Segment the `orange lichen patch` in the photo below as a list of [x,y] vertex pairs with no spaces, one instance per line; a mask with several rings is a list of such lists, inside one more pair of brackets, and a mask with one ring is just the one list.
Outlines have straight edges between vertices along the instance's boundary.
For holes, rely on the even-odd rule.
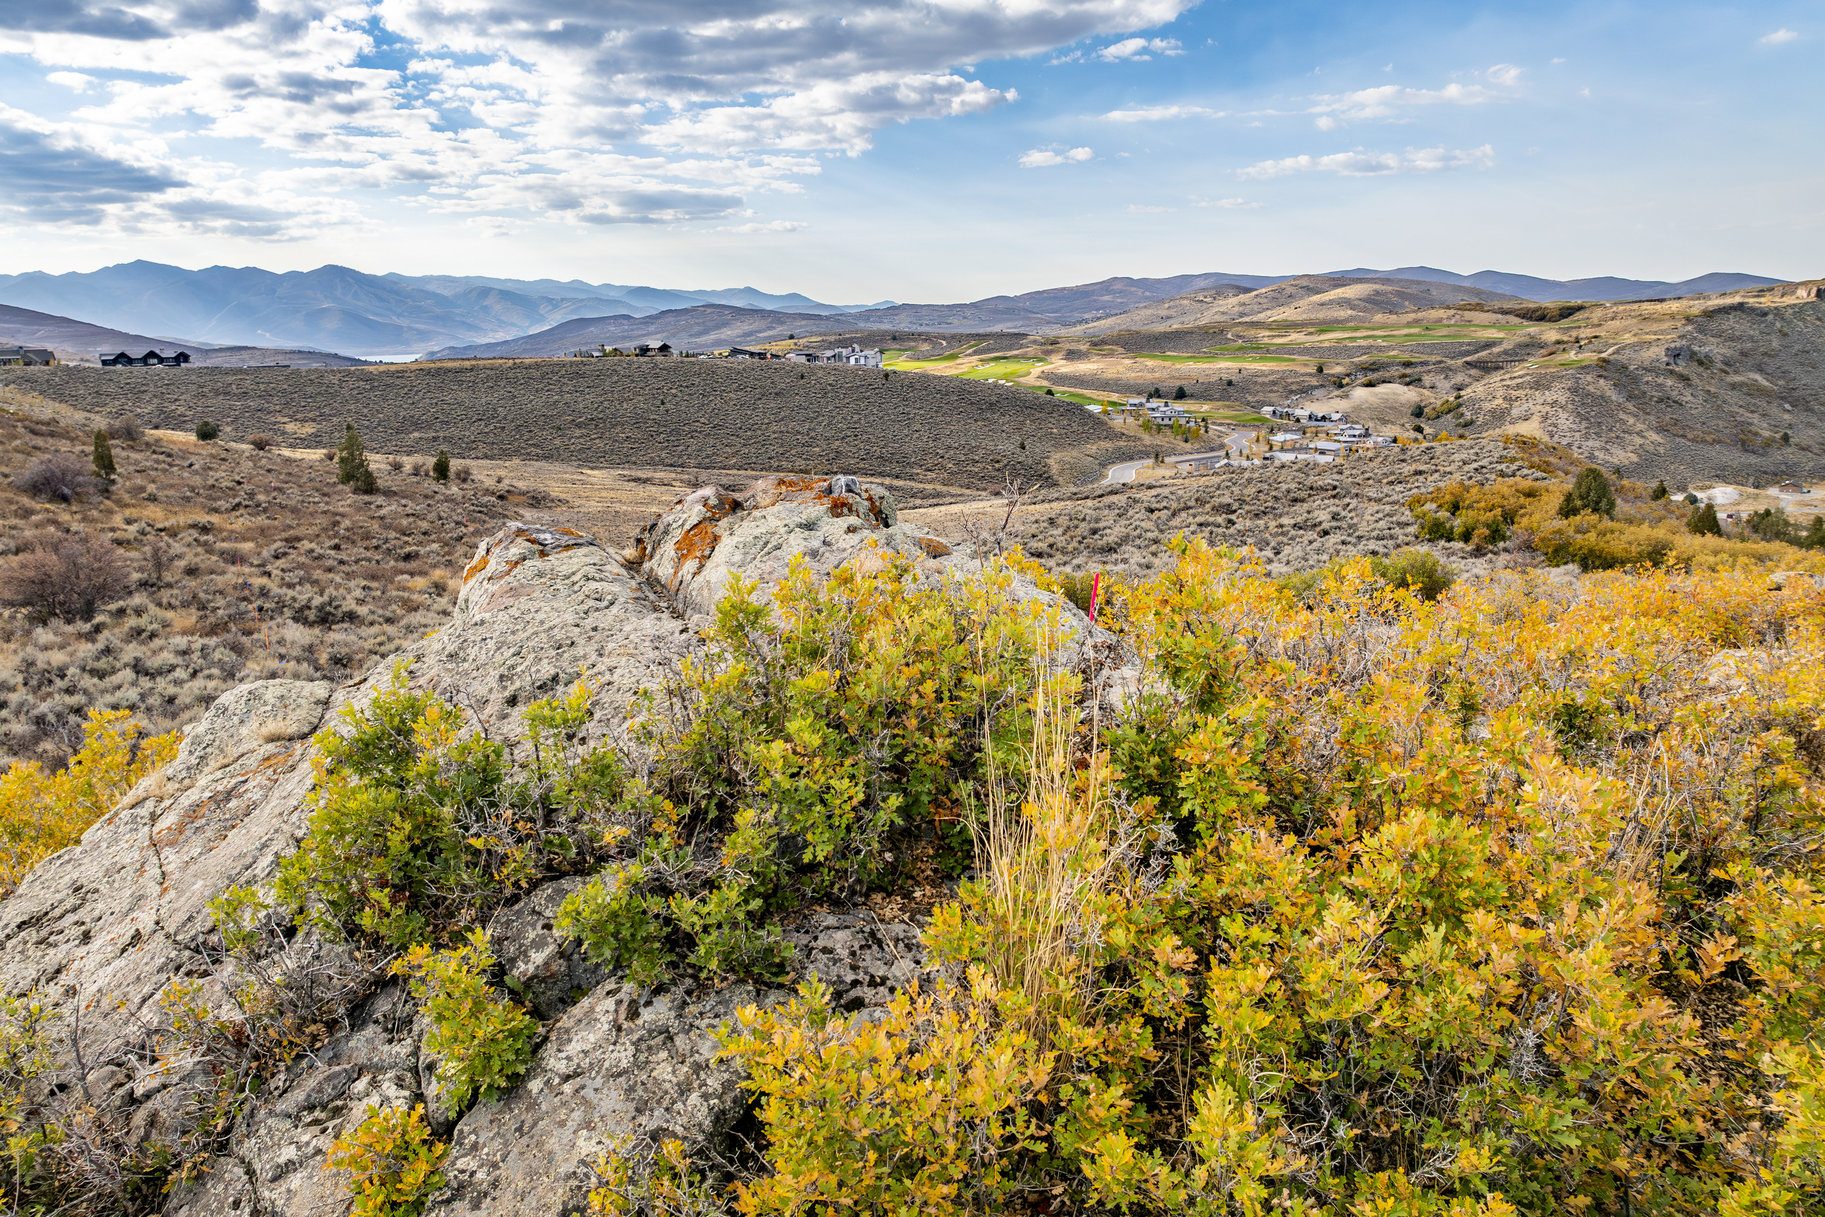
[[928,556],[934,558],[946,556],[954,552],[951,547],[937,538],[927,537],[920,537],[918,541],[919,548]]
[[180,840],[190,828],[206,816],[213,799],[203,799],[173,821],[153,833],[152,838],[158,847],[163,848],[171,846]]
[[472,577],[482,572],[489,565],[490,559],[487,554],[480,554],[467,566],[463,573],[462,581],[465,585]]
[[685,573],[685,563],[694,559],[697,563],[696,571],[701,571],[716,548],[718,538],[716,534],[717,518],[706,518],[685,531],[674,545],[674,549],[679,559],[671,581],[671,587],[675,592]]

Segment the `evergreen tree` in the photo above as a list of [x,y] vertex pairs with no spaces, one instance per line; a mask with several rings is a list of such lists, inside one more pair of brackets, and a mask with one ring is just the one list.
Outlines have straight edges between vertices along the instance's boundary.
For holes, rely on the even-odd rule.
[[1825,549],[1825,514],[1818,514],[1813,517],[1810,526],[1797,542],[1801,546],[1808,549]]
[[1558,514],[1567,519],[1580,514],[1593,514],[1613,519],[1616,511],[1616,501],[1608,479],[1598,467],[1590,466],[1580,473],[1572,488],[1561,502]]
[[1663,479],[1657,482],[1650,496],[1652,501],[1661,501],[1669,498],[1669,492]]
[[377,482],[369,466],[361,438],[352,424],[345,424],[345,435],[336,452],[339,483],[350,485],[357,494],[372,494],[377,488]]
[[1176,389],[1172,399],[1181,401],[1187,399],[1187,390],[1185,385],[1181,384]]
[[107,431],[102,429],[96,429],[93,434],[93,465],[95,477],[107,481],[112,482],[116,475],[116,468]]
[[366,495],[374,494],[378,488],[377,480],[364,457],[350,480],[351,489],[355,494]]
[[1688,529],[1692,534],[1701,535],[1722,536],[1722,528],[1714,505],[1706,502],[1693,513],[1687,524]]
[[450,475],[450,457],[447,449],[439,448],[432,464],[432,476],[436,482],[448,482]]

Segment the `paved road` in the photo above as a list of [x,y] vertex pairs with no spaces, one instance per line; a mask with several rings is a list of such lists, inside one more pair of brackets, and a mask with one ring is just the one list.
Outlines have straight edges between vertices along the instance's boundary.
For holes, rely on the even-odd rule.
[[[1222,442],[1232,460],[1247,459],[1249,446],[1254,432],[1253,428],[1234,431],[1222,437]],[[1102,484],[1121,484],[1132,483],[1139,469],[1150,464],[1150,460],[1143,459],[1113,465],[1106,474]]]

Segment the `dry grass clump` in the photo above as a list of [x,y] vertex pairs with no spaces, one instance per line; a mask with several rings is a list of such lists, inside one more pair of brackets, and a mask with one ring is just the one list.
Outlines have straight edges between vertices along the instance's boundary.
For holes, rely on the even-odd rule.
[[298,447],[333,445],[351,422],[373,451],[428,455],[442,447],[467,460],[543,460],[587,466],[761,470],[823,474],[851,471],[892,479],[983,489],[999,488],[1010,474],[1028,486],[1052,482],[1051,457],[1119,437],[1103,419],[1081,406],[1021,389],[947,377],[847,368],[742,361],[601,359],[472,362],[335,369],[188,369],[178,376],[127,377],[76,367],[0,370],[0,386],[18,383],[73,406],[107,415],[130,410],[153,426],[188,431],[205,410],[231,438],[288,429]]
[[67,503],[83,498],[93,491],[95,484],[90,462],[66,453],[58,453],[42,457],[14,476],[13,485],[26,494],[41,500],[60,500]]
[[20,553],[0,563],[0,604],[23,609],[40,624],[55,618],[68,622],[88,622],[102,606],[124,600],[133,582],[127,563],[112,542],[84,533],[65,535],[39,535],[27,539]]
[[15,485],[15,477],[50,454],[88,448],[90,433],[76,424],[0,411],[0,514],[11,542],[0,542],[0,598],[13,607],[0,615],[0,761],[33,760],[55,768],[81,745],[88,709],[129,711],[152,734],[191,721],[236,683],[267,678],[346,680],[444,623],[461,569],[475,544],[527,498],[524,494],[434,485],[426,479],[384,478],[378,495],[357,500],[336,483],[334,467],[230,445],[148,439],[116,449],[118,481],[110,494],[41,502]]

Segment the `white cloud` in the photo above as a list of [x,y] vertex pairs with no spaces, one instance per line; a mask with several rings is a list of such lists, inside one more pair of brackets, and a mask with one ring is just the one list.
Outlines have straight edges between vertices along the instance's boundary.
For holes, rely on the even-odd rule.
[[1227,116],[1227,112],[1211,110],[1206,107],[1174,104],[1109,111],[1102,116],[1105,120],[1124,123],[1134,123],[1154,121],[1164,121],[1188,118],[1219,118]]
[[1018,164],[1024,168],[1038,168],[1086,162],[1094,158],[1093,150],[1087,146],[1061,150],[1057,148],[1033,149],[1023,154],[1019,159]]
[[1498,64],[1487,69],[1485,73],[1486,78],[1499,87],[1508,88],[1517,88],[1524,69],[1515,65],[1507,64]]
[[887,123],[979,113],[1017,99],[1016,90],[998,90],[955,75],[904,75],[876,73],[846,81],[822,84],[757,105],[727,105],[698,110],[650,128],[644,140],[655,145],[711,153],[730,153],[761,147],[795,151],[860,153],[870,148],[872,132]]
[[1250,179],[1266,179],[1311,172],[1326,172],[1349,176],[1378,176],[1429,173],[1461,168],[1487,169],[1494,164],[1493,146],[1485,145],[1476,149],[1450,150],[1445,148],[1409,149],[1402,153],[1365,151],[1361,149],[1318,157],[1304,155],[1261,162],[1238,171],[1238,176]]
[[1213,207],[1227,209],[1256,209],[1262,206],[1261,202],[1252,201],[1238,197],[1199,201],[1194,204],[1200,207]]
[[765,222],[752,222],[736,225],[718,226],[711,231],[744,234],[777,233],[795,232],[804,230],[807,226],[803,221],[776,220]]
[[[1322,130],[1331,130],[1349,122],[1399,120],[1406,111],[1416,108],[1440,105],[1470,106],[1508,99],[1508,95],[1482,85],[1454,82],[1439,89],[1423,89],[1394,85],[1379,86],[1341,94],[1318,96],[1307,112],[1318,115],[1316,125]],[[1489,72],[1489,78],[1501,87],[1511,88],[1518,80],[1522,69],[1500,64]]]
[[[1196,0],[766,0],[688,5],[662,0],[578,4],[571,0],[86,0],[52,0],[44,12],[0,28],[0,53],[32,58],[58,85],[91,93],[78,117],[92,148],[127,148],[168,136],[179,151],[158,166],[175,183],[210,181],[237,207],[266,206],[276,216],[350,214],[357,197],[381,195],[433,211],[516,222],[671,223],[740,217],[754,192],[791,192],[830,155],[859,155],[880,130],[908,121],[974,115],[1017,100],[1015,91],[978,78],[971,65],[1116,38],[1171,22]],[[1136,55],[1180,53],[1171,39],[1144,39]],[[140,216],[142,202],[93,202],[94,206]],[[225,211],[210,220],[194,205],[188,223],[227,223]]]
[[1175,56],[1184,54],[1182,44],[1176,39],[1131,37],[1101,48],[1097,53],[1097,57],[1105,62],[1148,61],[1155,53],[1164,56]]
[[1797,32],[1786,28],[1780,28],[1758,39],[1763,45],[1779,45],[1797,40],[1800,36]]
[[1130,203],[1125,210],[1131,213],[1150,214],[1161,214],[1175,212],[1179,209],[1171,207]]

